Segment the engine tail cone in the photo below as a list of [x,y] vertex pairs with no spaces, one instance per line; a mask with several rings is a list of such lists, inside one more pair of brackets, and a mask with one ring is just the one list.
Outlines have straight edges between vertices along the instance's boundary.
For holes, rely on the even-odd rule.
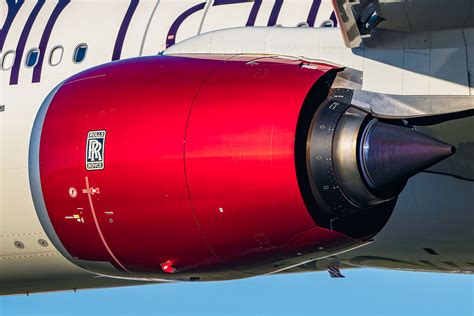
[[447,144],[436,139],[405,127],[388,124],[378,121],[372,121],[375,123],[369,125],[361,141],[360,156],[362,173],[369,187],[375,194],[380,195],[392,194],[400,188],[406,182],[408,178],[420,172],[453,154],[455,150],[454,146]]

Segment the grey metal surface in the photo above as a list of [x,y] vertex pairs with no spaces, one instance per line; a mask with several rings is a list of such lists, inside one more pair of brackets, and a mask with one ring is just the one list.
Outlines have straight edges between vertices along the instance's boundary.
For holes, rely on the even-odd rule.
[[449,29],[474,26],[474,11],[473,0],[375,0],[374,3],[377,12],[384,20],[378,27],[382,29],[404,31],[442,29]]
[[456,154],[430,168],[428,171],[434,173],[446,175],[474,182],[474,115],[458,119],[453,119],[433,125],[422,125],[414,122],[416,129],[421,132],[432,136],[454,145],[456,148]]
[[[342,262],[361,267],[373,267],[422,271],[474,273],[474,209],[474,183],[456,178],[442,175],[422,173],[409,180],[408,185],[400,196],[396,207],[389,221],[382,230],[375,238],[375,242],[365,248],[338,256]],[[436,254],[429,254],[424,248],[435,250]]]
[[362,38],[354,15],[352,11],[351,3],[347,0],[333,0],[333,4],[336,9],[335,11],[337,16],[340,23],[339,27],[342,28],[341,29],[346,47],[354,48],[359,46],[362,42]]
[[442,115],[461,112],[465,111],[474,110],[474,96],[419,96],[391,95],[359,90],[354,91],[353,105],[370,112],[376,117],[383,118],[411,118],[431,116]]
[[[338,256],[343,263],[364,267],[373,267],[429,271],[474,273],[474,115],[437,123],[416,120],[412,122],[416,130],[447,143],[455,145],[457,149],[455,154],[425,171],[411,178],[399,198],[393,214],[381,232],[375,236],[375,242],[363,249]],[[430,254],[424,248],[435,250],[435,254]]]
[[373,195],[366,187],[361,177],[358,165],[358,136],[367,113],[356,108],[349,108],[344,114],[339,121],[333,143],[334,152],[333,159],[338,180],[347,197],[355,204],[360,206],[374,205],[385,201]]
[[339,72],[332,86],[333,89],[341,88],[354,90],[351,104],[356,107],[371,114],[376,118],[399,119],[418,118],[422,117],[437,116],[470,111],[474,111],[474,96],[446,95],[439,96],[435,95],[401,95],[385,94],[362,90],[363,73],[361,71],[349,68],[345,68],[343,71]]
[[[356,34],[363,35],[373,28],[384,30],[409,32],[414,31],[453,29],[474,26],[474,11],[473,0],[361,0],[357,1],[341,0],[332,0],[342,18],[342,31],[346,34],[348,47],[354,47]],[[379,21],[376,25],[370,26],[375,20],[370,18],[375,13]],[[354,31],[354,24],[358,29],[359,33]]]
[[413,130],[407,127],[390,124],[373,120],[374,124],[369,125],[361,140],[361,170],[364,177],[370,188],[376,192],[377,196],[388,194],[396,194],[400,192],[408,178],[420,172],[453,154],[455,150],[453,146]]

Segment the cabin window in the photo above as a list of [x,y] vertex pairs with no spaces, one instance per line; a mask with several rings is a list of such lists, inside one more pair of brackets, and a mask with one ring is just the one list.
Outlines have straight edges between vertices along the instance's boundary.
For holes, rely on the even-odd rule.
[[322,22],[320,27],[325,28],[330,28],[334,27],[334,22],[331,20],[326,20]]
[[38,48],[32,48],[27,54],[25,63],[26,67],[31,68],[36,66],[38,62],[40,52]]
[[13,67],[15,60],[16,53],[12,50],[9,50],[11,51],[7,51],[4,55],[1,64],[1,68],[4,70],[9,70]]
[[305,28],[309,27],[309,23],[307,22],[301,22],[297,24],[297,27],[300,28]]
[[51,51],[49,59],[49,64],[52,66],[56,66],[61,62],[63,57],[64,49],[62,46],[55,46]]
[[86,57],[87,52],[88,48],[87,44],[79,44],[74,51],[73,61],[76,63],[81,63]]

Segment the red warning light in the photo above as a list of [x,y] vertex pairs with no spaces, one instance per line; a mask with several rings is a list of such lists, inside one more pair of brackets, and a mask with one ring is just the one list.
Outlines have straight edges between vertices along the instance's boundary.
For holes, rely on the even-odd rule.
[[176,269],[170,259],[164,263],[161,264],[161,266],[162,270],[166,273],[170,273],[171,274],[176,272]]

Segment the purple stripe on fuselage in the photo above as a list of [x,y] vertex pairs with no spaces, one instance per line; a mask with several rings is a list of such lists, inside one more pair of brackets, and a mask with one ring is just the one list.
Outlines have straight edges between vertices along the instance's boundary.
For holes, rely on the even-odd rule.
[[171,26],[167,36],[166,42],[166,46],[167,48],[175,44],[176,42],[176,36],[179,29],[182,23],[190,16],[195,13],[204,9],[206,4],[206,2],[204,2],[199,4],[192,7],[184,12],[175,20]]
[[333,11],[330,17],[330,20],[334,21],[333,22],[333,26],[336,27],[337,27],[338,24],[336,16],[335,11]]
[[275,3],[271,12],[271,14],[267,25],[270,26],[275,26],[277,23],[278,18],[282,7],[284,2],[284,0],[275,0]]
[[120,59],[123,46],[126,34],[132,18],[138,6],[139,2],[139,0],[131,0],[131,2],[126,13],[121,25],[119,32],[117,36],[114,48],[112,57],[112,61]]
[[260,8],[262,4],[262,0],[255,0],[247,22],[246,25],[247,26],[254,26],[256,21],[257,16],[259,12]]
[[307,20],[309,27],[314,27],[318,12],[321,4],[321,0],[313,0],[312,6],[311,6],[309,14]]
[[2,51],[6,40],[7,35],[16,16],[20,9],[24,3],[24,0],[14,1],[16,0],[6,0],[8,8],[7,16],[5,21],[1,29],[0,30],[0,51]]
[[252,9],[249,16],[246,26],[254,26],[256,19],[258,13],[262,3],[262,0],[215,0],[213,4],[213,6],[227,5],[233,4],[246,3],[253,3]]
[[44,60],[47,45],[54,26],[59,16],[64,9],[72,0],[59,0],[58,4],[57,4],[52,13],[47,23],[44,31],[40,41],[39,47],[40,53],[38,62],[33,71],[33,78],[32,82],[35,83],[40,81],[41,77],[42,68]]
[[244,3],[255,2],[252,0],[215,0],[213,4],[213,6],[227,5],[232,4]]
[[[14,85],[18,84],[20,68],[25,47],[28,38],[33,25],[41,9],[45,3],[45,0],[38,0],[38,1],[31,12],[28,18],[20,36],[16,49],[16,54],[14,64],[11,71],[10,78],[10,85]],[[40,51],[40,54],[43,54],[43,51]]]

